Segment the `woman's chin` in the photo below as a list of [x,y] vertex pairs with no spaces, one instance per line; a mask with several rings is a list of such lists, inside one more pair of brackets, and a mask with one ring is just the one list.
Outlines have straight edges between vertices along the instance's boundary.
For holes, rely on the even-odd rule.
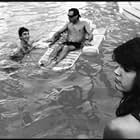
[[117,90],[121,92],[126,92],[126,93],[130,92],[130,89],[124,88],[121,86],[117,84],[115,84],[116,91]]

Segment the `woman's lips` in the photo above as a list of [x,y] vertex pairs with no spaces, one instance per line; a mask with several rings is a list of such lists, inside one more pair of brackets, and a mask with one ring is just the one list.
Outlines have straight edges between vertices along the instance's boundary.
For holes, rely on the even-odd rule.
[[115,79],[115,83],[120,85],[121,83],[116,77]]

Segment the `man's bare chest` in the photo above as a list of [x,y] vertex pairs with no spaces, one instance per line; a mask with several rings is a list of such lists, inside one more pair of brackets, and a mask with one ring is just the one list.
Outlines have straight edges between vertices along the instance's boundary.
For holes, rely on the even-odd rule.
[[82,25],[76,24],[72,24],[68,26],[68,30],[71,32],[83,32],[84,30],[84,26]]

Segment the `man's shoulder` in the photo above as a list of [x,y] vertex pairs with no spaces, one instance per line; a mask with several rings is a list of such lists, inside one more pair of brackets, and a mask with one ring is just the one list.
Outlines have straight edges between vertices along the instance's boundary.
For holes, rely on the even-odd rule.
[[13,41],[9,43],[9,46],[12,48],[16,48],[20,46],[20,43],[18,42]]
[[91,27],[92,23],[90,20],[83,18],[85,19],[81,19],[80,22],[81,25],[87,27]]
[[81,18],[80,21],[81,23],[88,24],[92,21],[86,18]]

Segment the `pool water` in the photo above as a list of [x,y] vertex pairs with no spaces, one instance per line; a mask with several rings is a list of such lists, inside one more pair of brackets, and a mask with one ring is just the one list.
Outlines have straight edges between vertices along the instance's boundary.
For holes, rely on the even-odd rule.
[[48,71],[43,72],[38,66],[38,61],[45,51],[45,49],[35,49],[29,55],[25,57],[21,66],[19,69],[0,71],[0,117],[0,138],[102,138],[104,126],[107,122],[115,117],[115,110],[120,100],[121,94],[114,89],[113,73],[116,63],[112,61],[112,50],[122,43],[140,34],[140,28],[138,23],[131,21],[120,15],[118,6],[116,2],[1,2],[0,5],[1,16],[0,21],[0,60],[6,59],[13,48],[11,45],[4,45],[10,42],[16,42],[18,38],[17,32],[19,27],[24,26],[28,28],[33,39],[47,37],[48,38],[50,32],[55,31],[64,24],[67,19],[67,12],[69,8],[74,7],[79,8],[82,17],[87,18],[93,22],[97,27],[107,27],[107,31],[105,35],[105,39],[102,43],[99,48],[100,53],[97,55],[88,55],[82,54],[72,69],[60,72]]

